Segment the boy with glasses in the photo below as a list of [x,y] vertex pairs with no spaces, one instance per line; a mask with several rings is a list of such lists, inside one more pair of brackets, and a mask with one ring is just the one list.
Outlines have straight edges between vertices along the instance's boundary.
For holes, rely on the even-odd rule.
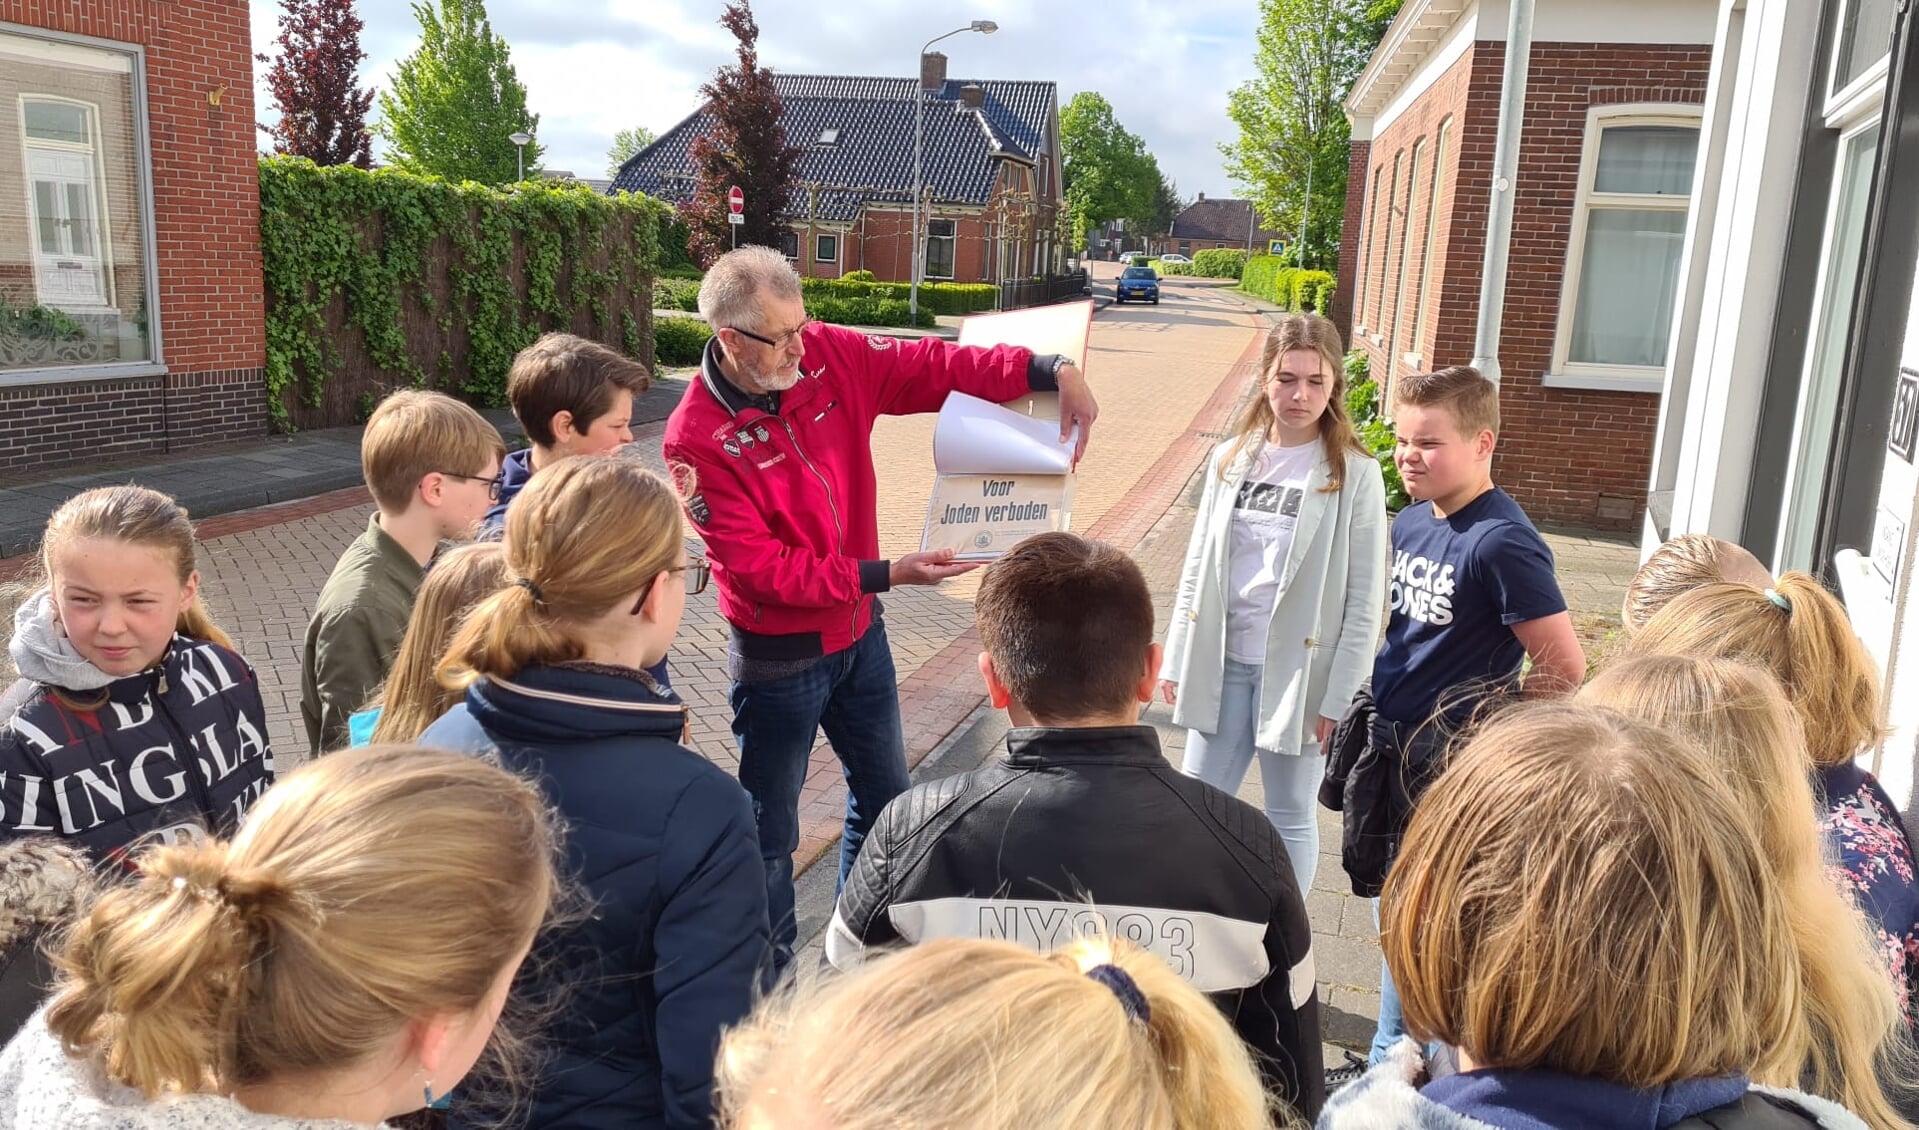
[[369,419],[362,438],[362,471],[377,508],[365,532],[343,552],[322,590],[307,629],[303,651],[301,711],[313,756],[348,745],[348,716],[362,708],[385,679],[403,636],[425,568],[443,540],[470,538],[500,491],[499,474],[505,447],[497,430],[472,408],[439,392],[405,389],[384,399]]
[[1002,403],[1033,391],[1059,391],[1063,440],[1077,423],[1081,451],[1098,410],[1081,372],[1064,358],[1010,346],[979,349],[928,338],[910,342],[815,322],[806,315],[799,277],[776,249],[746,246],[719,258],[701,282],[700,311],[714,331],[695,379],[666,425],[667,463],[691,468],[696,486],[685,507],[708,547],[721,612],[729,623],[728,664],[741,782],[754,797],[778,965],[790,960],[796,937],[792,855],[799,843],[799,800],[816,734],[823,728],[849,782],[839,869],[842,882],[873,819],[908,783],[896,674],[877,596],[898,585],[935,584],[976,567],[953,561],[951,551],[913,553],[888,562],[880,554],[872,431],[878,416],[935,412],[955,390]]

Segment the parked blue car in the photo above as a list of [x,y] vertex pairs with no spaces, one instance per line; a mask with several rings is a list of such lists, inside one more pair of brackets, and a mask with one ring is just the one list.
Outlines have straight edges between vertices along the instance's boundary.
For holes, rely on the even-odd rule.
[[1150,267],[1132,266],[1124,269],[1116,285],[1116,302],[1123,303],[1131,299],[1147,300],[1156,305],[1159,300],[1159,285],[1157,273]]

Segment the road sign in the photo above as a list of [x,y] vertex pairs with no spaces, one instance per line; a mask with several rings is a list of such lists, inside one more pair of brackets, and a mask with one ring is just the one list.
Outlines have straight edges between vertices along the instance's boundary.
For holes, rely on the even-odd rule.
[[738,216],[743,214],[745,202],[745,197],[741,188],[736,185],[729,188],[727,199],[730,212],[733,215]]
[[736,211],[729,213],[728,218],[729,223],[736,226],[741,225],[745,222],[743,213]]
[[1288,251],[1290,244],[1288,240],[1284,239],[1273,239],[1269,241],[1269,254],[1275,256],[1284,256]]

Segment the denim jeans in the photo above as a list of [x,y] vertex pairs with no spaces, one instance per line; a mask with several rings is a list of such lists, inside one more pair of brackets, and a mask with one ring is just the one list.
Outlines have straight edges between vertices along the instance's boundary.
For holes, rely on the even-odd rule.
[[[1382,958],[1379,1014],[1368,1058],[1369,1064],[1376,1065],[1382,1062],[1388,1050],[1403,1037],[1408,1034],[1404,1022],[1402,1009],[1390,971]],[[1370,899],[1376,930],[1379,922],[1379,899]]]
[[1189,731],[1182,772],[1224,791],[1236,794],[1256,753],[1262,770],[1265,814],[1284,842],[1302,898],[1311,888],[1319,853],[1317,790],[1325,768],[1316,745],[1305,741],[1297,754],[1289,755],[1255,747],[1262,667],[1227,659],[1223,674],[1217,732]]
[[895,668],[883,623],[876,618],[864,636],[849,648],[827,656],[803,672],[780,679],[731,685],[732,727],[740,753],[739,780],[752,797],[768,885],[768,903],[776,970],[790,962],[797,937],[792,856],[799,844],[799,802],[816,733],[822,729],[841,763],[848,787],[838,880],[842,886],[868,830],[886,805],[909,786]]

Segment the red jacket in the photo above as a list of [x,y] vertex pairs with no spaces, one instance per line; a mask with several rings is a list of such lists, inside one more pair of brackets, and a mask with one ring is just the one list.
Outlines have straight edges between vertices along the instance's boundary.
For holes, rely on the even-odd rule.
[[667,422],[663,454],[668,462],[689,465],[698,477],[686,509],[705,540],[721,612],[737,632],[742,654],[774,660],[796,660],[839,652],[860,639],[871,621],[872,595],[888,589],[888,563],[880,558],[871,434],[877,416],[936,412],[951,392],[960,391],[1000,403],[1027,394],[1030,351],[1019,347],[963,348],[933,337],[910,342],[814,322],[804,330],[805,351],[800,382],[780,395],[777,416],[752,405],[717,375],[717,342],[710,343],[700,371]]

